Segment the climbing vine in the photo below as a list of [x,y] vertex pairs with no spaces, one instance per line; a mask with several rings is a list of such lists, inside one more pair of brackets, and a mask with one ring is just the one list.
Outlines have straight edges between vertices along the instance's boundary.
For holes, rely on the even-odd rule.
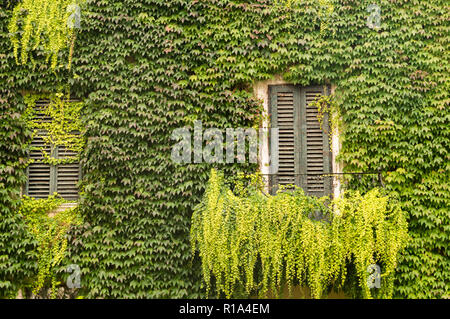
[[66,235],[70,227],[81,224],[81,220],[77,208],[71,208],[49,215],[62,204],[68,202],[54,194],[45,199],[36,199],[24,196],[18,212],[24,219],[29,231],[37,242],[36,256],[37,256],[38,271],[35,277],[31,278],[31,286],[33,294],[38,294],[42,288],[49,286],[50,290],[50,298],[56,297],[56,289],[58,282],[56,273],[59,266],[66,256],[68,241]]
[[330,138],[333,134],[337,135],[343,131],[343,127],[342,116],[341,111],[334,95],[319,95],[311,104],[311,106],[317,107],[318,111],[317,117],[320,124],[321,128],[323,128],[324,116],[328,116],[328,122],[330,130],[328,131]]
[[329,285],[342,286],[346,279],[348,262],[355,265],[358,281],[353,284],[361,289],[364,298],[372,298],[373,294],[368,287],[368,266],[374,264],[382,264],[382,283],[378,296],[388,298],[392,296],[394,273],[397,266],[399,254],[405,247],[408,241],[406,217],[395,200],[375,189],[362,196],[359,192],[349,192],[336,199],[328,206],[324,205],[325,198],[307,197],[301,188],[296,188],[292,191],[281,190],[273,196],[264,193],[261,189],[261,180],[256,176],[250,176],[250,184],[244,188],[243,179],[237,181],[233,191],[226,185],[222,173],[212,170],[204,198],[194,211],[191,232],[192,253],[198,252],[202,262],[202,271],[207,293],[214,286],[218,295],[223,294],[228,298],[232,297],[239,285],[243,285],[248,296],[256,292],[261,296],[265,296],[269,290],[276,293],[285,283],[290,289],[294,283],[298,285],[306,284],[311,290],[312,297],[319,299]]
[[[32,138],[39,135],[44,141],[44,146],[32,146],[29,150],[39,151],[43,157],[42,161],[53,165],[69,163],[78,161],[81,153],[85,145],[85,139],[84,135],[85,129],[81,119],[81,114],[84,104],[81,102],[76,102],[70,101],[68,96],[64,96],[61,92],[55,94],[33,95],[27,95],[23,98],[28,107],[24,115],[27,120],[28,125],[32,131]],[[75,155],[62,158],[56,158],[51,151],[62,145],[67,150],[74,151]],[[50,102],[41,108],[36,108],[36,101],[41,99],[45,99]],[[51,149],[50,154],[46,150]],[[45,116],[46,120],[41,119]],[[41,115],[37,118],[38,113]]]
[[68,67],[70,69],[73,52],[74,43],[76,38],[76,32],[74,19],[77,12],[74,12],[77,5],[81,4],[82,0],[23,0],[18,2],[13,11],[12,17],[9,23],[9,30],[13,46],[16,63],[26,64],[29,59],[35,65],[32,52],[42,49],[46,56],[46,62],[50,61],[52,69],[56,69],[60,51],[70,47]]

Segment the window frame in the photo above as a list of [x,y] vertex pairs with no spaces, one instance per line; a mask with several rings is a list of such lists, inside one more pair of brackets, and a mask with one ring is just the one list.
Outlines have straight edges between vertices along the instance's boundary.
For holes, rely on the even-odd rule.
[[[80,191],[78,185],[82,178],[82,169],[81,165],[79,161],[67,164],[55,164],[57,165],[45,164],[49,166],[49,175],[48,179],[49,183],[49,190],[48,195],[39,195],[31,194],[29,189],[30,185],[30,166],[31,164],[26,167],[26,182],[22,190],[23,194],[31,197],[39,199],[43,198],[47,198],[52,195],[56,192],[63,198],[69,201],[77,202],[79,199]],[[77,165],[77,176],[75,185],[76,191],[76,196],[69,196],[62,194],[58,192],[58,186],[62,185],[59,179],[59,175],[58,169],[64,165]],[[61,146],[56,147],[53,145],[49,145],[50,149],[50,156],[57,159],[63,158],[59,156],[59,149]],[[49,103],[49,99],[40,99],[35,102],[35,109],[39,103],[44,105]],[[34,138],[38,138],[43,135],[42,132],[38,132]],[[70,102],[79,102],[79,99],[70,99]],[[31,152],[28,153],[28,159],[31,155]]]

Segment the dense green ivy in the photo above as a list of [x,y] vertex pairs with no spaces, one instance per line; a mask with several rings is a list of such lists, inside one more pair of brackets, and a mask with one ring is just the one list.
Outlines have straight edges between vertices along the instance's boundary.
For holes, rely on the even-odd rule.
[[25,111],[25,105],[17,103],[17,97],[19,93],[14,90],[14,81],[11,75],[12,71],[9,64],[8,57],[10,49],[9,41],[5,37],[5,26],[8,16],[1,8],[0,13],[0,102],[0,200],[0,297],[13,297],[26,278],[35,271],[36,267],[28,254],[36,246],[26,230],[26,225],[17,213],[20,202],[20,192],[21,186],[26,180],[24,169],[26,162],[26,146],[32,131],[26,129],[25,120],[21,120],[21,113]]
[[[197,261],[190,266],[189,228],[192,210],[204,191],[210,166],[205,164],[177,165],[170,161],[171,131],[200,119],[205,127],[251,127],[259,117],[260,106],[249,89],[254,81],[271,78],[275,74],[282,74],[286,80],[301,85],[331,83],[337,86],[334,100],[340,111],[343,123],[341,160],[345,162],[347,171],[381,171],[386,189],[397,194],[408,217],[413,242],[401,259],[394,293],[401,297],[443,297],[450,292],[449,224],[449,87],[448,64],[449,4],[442,0],[424,1],[376,0],[381,9],[381,27],[373,30],[367,26],[367,8],[373,1],[349,0],[321,1],[260,1],[219,0],[197,1],[127,0],[121,1],[87,0],[82,13],[82,29],[77,36],[70,70],[58,64],[53,71],[45,62],[45,52],[33,52],[35,65],[16,65],[7,27],[12,14],[11,7],[2,6],[0,10],[0,184],[0,273],[1,295],[11,292],[33,266],[25,256],[31,243],[23,232],[24,226],[15,212],[20,199],[20,188],[25,178],[23,167],[30,134],[21,115],[26,109],[21,92],[60,92],[62,87],[70,85],[72,93],[83,99],[87,142],[83,157],[85,196],[79,205],[86,223],[71,234],[70,259],[82,267],[82,281],[88,297],[201,297],[201,276]],[[351,180],[348,187],[365,191],[371,184],[372,177]],[[256,169],[248,165],[223,165],[226,174]],[[69,52],[61,51],[61,61],[67,61]]]

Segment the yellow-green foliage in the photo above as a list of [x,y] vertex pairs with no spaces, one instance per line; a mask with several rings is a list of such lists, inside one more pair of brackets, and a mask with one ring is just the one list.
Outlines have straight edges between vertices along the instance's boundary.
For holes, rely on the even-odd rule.
[[[393,289],[393,274],[396,267],[398,254],[405,246],[408,240],[407,225],[403,211],[387,196],[382,195],[378,189],[374,189],[363,195],[357,192],[348,193],[325,206],[325,198],[307,197],[299,187],[289,191],[279,191],[275,196],[267,195],[262,191],[257,177],[253,176],[249,186],[244,188],[242,179],[235,184],[234,192],[224,184],[223,175],[213,170],[202,202],[196,207],[193,217],[191,232],[192,252],[198,251],[202,262],[203,275],[208,293],[214,285],[218,294],[224,293],[229,299],[241,283],[247,294],[258,292],[262,296],[266,296],[268,291],[276,292],[285,284],[290,288],[294,284],[307,285],[311,290],[312,298],[320,298],[329,285],[341,286],[346,279],[347,265],[351,262],[355,264],[358,280],[356,284],[361,288],[364,297],[371,298],[372,294],[366,283],[368,275],[367,266],[376,263],[382,267],[380,297],[391,297]],[[311,218],[319,214],[325,217],[320,219]],[[258,260],[261,266],[258,273]]]
[[37,241],[38,273],[32,285],[34,295],[38,293],[47,283],[50,283],[51,291],[51,298],[55,297],[57,281],[55,274],[57,267],[66,256],[67,244],[67,239],[66,235],[71,226],[76,224],[80,224],[81,220],[75,207],[57,213],[50,217],[48,213],[55,209],[66,201],[55,194],[45,199],[36,199],[25,196],[23,197],[19,212],[23,217],[31,233]]
[[[317,118],[322,128],[323,124],[323,120],[326,113],[328,117],[328,122],[330,127],[329,136],[331,140],[332,134],[338,134],[342,131],[343,127],[341,110],[336,102],[334,95],[321,95],[316,98],[310,105],[317,107],[318,111]],[[330,145],[332,144],[330,139]]]
[[33,61],[30,52],[37,50],[41,45],[47,55],[47,61],[51,58],[51,66],[54,70],[57,67],[58,55],[60,51],[69,47],[70,43],[74,41],[74,29],[69,27],[67,21],[72,13],[66,8],[70,5],[76,2],[73,0],[22,0],[15,7],[8,27],[13,45],[15,58],[17,63],[26,64],[29,58]]
[[[42,153],[43,161],[53,165],[78,161],[80,153],[84,149],[85,141],[84,134],[85,128],[81,120],[81,112],[84,105],[82,102],[70,102],[67,97],[60,93],[48,95],[29,95],[25,96],[25,102],[27,106],[25,117],[29,127],[33,132],[32,138],[44,130],[46,134],[40,135],[46,145],[53,149],[59,146],[63,146],[68,150],[75,152],[76,156],[68,156],[59,160],[44,150],[46,147],[34,148]],[[35,108],[35,101],[40,99],[49,99],[50,103],[42,110],[44,116],[52,119],[49,121],[41,121],[35,118],[36,109]]]

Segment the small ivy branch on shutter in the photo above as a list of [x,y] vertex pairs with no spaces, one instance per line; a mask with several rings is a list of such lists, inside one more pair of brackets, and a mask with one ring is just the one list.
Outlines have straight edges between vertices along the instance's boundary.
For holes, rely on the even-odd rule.
[[329,133],[330,137],[333,134],[337,134],[341,131],[342,125],[341,112],[335,97],[334,95],[319,95],[311,104],[312,106],[317,107],[318,111],[317,117],[322,129],[323,129],[323,123],[324,115],[326,112],[329,116],[328,122],[330,129]]

